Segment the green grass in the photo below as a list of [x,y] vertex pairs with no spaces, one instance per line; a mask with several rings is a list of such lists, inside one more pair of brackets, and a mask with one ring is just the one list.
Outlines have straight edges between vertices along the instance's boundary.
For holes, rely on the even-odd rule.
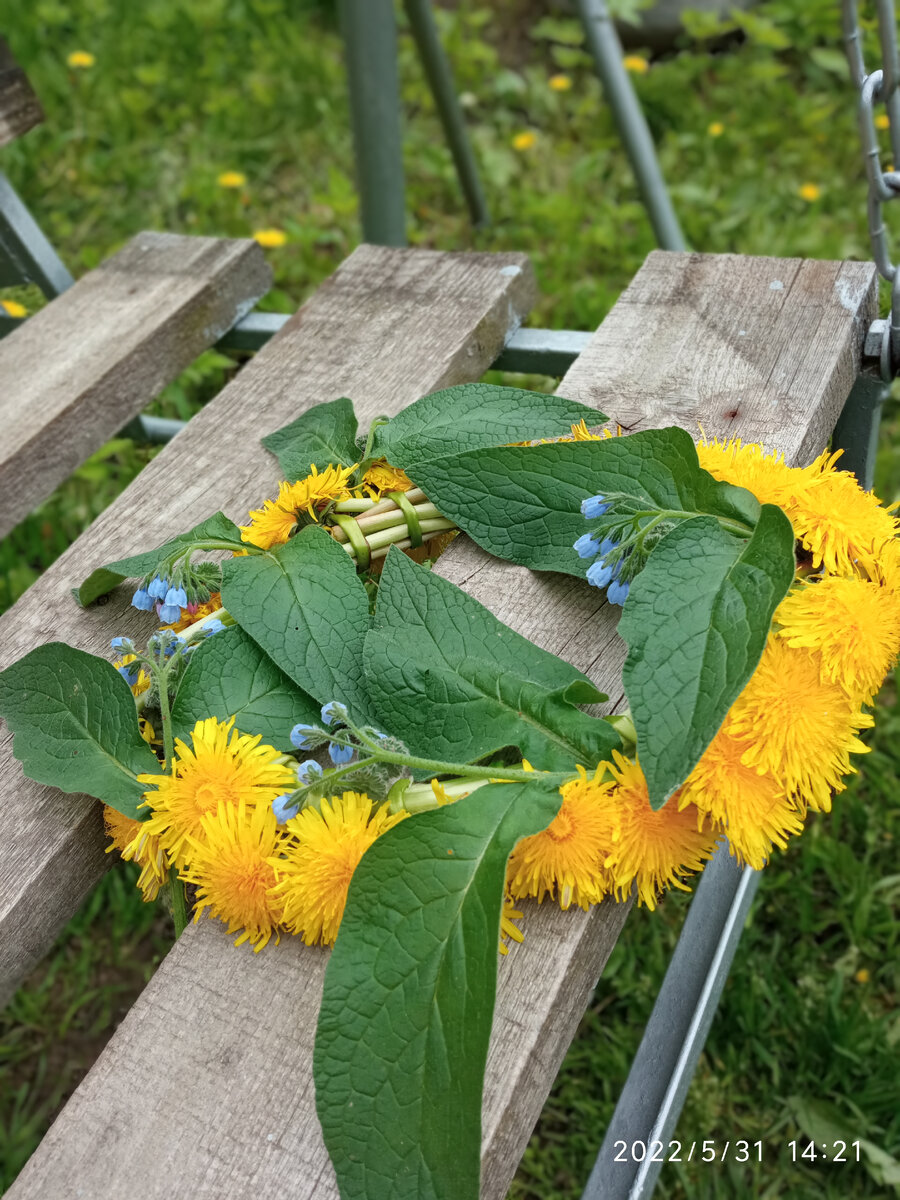
[[[285,247],[268,252],[277,280],[265,306],[291,312],[359,241],[343,66],[331,7],[311,0],[158,0],[139,9],[102,0],[39,0],[27,7],[0,0],[0,22],[48,110],[47,124],[3,151],[0,162],[76,275],[88,270],[144,227],[237,237],[274,225],[289,234]],[[815,817],[804,837],[769,866],[676,1136],[683,1141],[762,1139],[764,1162],[752,1170],[698,1163],[666,1166],[658,1194],[673,1197],[883,1197],[893,1190],[872,1152],[861,1165],[791,1164],[787,1144],[832,1128],[900,1158],[896,927],[890,911],[900,892],[896,863],[900,707],[892,684],[882,698],[872,750],[831,814]],[[531,253],[543,293],[530,323],[561,328],[596,327],[655,243],[610,117],[571,20],[540,18],[543,6],[521,0],[464,1],[440,14],[494,218],[489,230],[471,231],[428,93],[407,37],[400,42],[411,241],[440,248],[521,249]],[[635,79],[687,237],[700,251],[868,259],[863,175],[851,93],[840,53],[837,0],[763,0],[736,33],[697,16],[682,44]],[[0,1035],[0,1170],[7,1185],[141,986],[166,946],[165,920],[143,905],[124,873],[107,878],[6,1012]],[[516,1200],[579,1197],[674,944],[687,901],[676,894],[655,913],[635,912],[615,950],[512,1188]],[[8,606],[135,475],[153,452],[117,438],[88,462],[0,545],[0,609]],[[164,392],[152,411],[184,418],[211,397],[235,368],[230,359],[211,351]],[[900,498],[900,420],[890,409],[877,467],[883,498]],[[89,50],[97,65],[76,74],[64,62],[72,50]],[[226,169],[245,173],[246,187],[226,191],[215,180]],[[514,151],[511,139],[527,129],[538,135],[531,151]],[[560,70],[572,77],[572,90],[555,93],[546,80]],[[817,201],[801,199],[804,182],[821,188]]]

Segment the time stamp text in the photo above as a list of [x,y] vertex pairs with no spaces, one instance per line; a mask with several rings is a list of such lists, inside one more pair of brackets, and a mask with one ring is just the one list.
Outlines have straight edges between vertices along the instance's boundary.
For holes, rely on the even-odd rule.
[[[701,1141],[681,1142],[676,1140],[644,1142],[640,1141],[628,1142],[621,1140],[614,1142],[614,1161],[622,1163],[644,1162],[727,1162],[748,1163],[764,1161],[764,1145],[762,1141],[708,1139]],[[860,1141],[847,1142],[839,1140],[822,1143],[793,1140],[786,1143],[792,1162],[860,1163]]]

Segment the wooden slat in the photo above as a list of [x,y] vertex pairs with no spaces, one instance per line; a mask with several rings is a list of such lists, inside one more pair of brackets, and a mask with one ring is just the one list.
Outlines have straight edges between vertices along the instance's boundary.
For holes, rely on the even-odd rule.
[[14,58],[6,40],[0,35],[0,147],[10,143],[44,120],[44,112],[23,70]]
[[[217,925],[205,921],[185,933],[9,1192],[10,1200],[88,1195],[97,1200],[119,1196],[139,1177],[148,1200],[175,1195],[332,1200],[337,1195],[314,1115],[308,1064],[326,954],[286,942],[256,957],[233,950]],[[793,458],[807,456],[826,439],[830,411],[852,378],[865,323],[874,305],[874,273],[870,267],[795,263],[653,254],[561,385],[565,394],[592,404],[602,393],[605,411],[635,427],[668,421],[672,408],[689,401],[710,432],[757,435],[753,421],[781,407],[783,421],[768,420],[765,435]],[[603,905],[589,913],[562,913],[547,904],[526,911],[526,941],[504,960],[488,1072],[484,1127],[484,1197],[501,1200],[569,1039],[625,917],[625,906]],[[573,661],[619,702],[621,654],[611,614],[600,593],[567,578],[537,574],[492,559],[461,538],[440,561],[439,569],[529,638]],[[767,298],[768,276],[786,283],[779,298]],[[732,392],[742,392],[737,417],[722,407]],[[795,366],[800,356],[817,380],[802,379]],[[742,336],[740,362],[736,367],[730,342]]]
[[150,402],[161,389],[246,313],[271,285],[271,272],[259,246],[250,239],[230,240],[143,232],[132,239],[121,251],[79,281],[0,343],[0,426],[3,430],[3,447],[0,453],[0,537],[55,488],[68,474]]

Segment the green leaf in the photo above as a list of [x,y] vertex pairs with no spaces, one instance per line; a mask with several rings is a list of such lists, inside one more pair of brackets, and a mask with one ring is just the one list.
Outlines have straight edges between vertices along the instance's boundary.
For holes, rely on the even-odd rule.
[[483,1080],[496,991],[499,929],[507,858],[518,839],[544,830],[559,810],[560,792],[532,783],[487,785],[452,805],[405,820],[377,840],[365,854],[352,879],[340,933],[326,971],[313,1063],[318,1113],[343,1200],[478,1200]]
[[243,733],[262,736],[263,742],[283,751],[293,751],[289,735],[295,723],[319,723],[320,706],[285,675],[242,628],[234,626],[212,636],[193,650],[172,709],[173,730],[176,737],[187,738],[197,721],[213,716],[223,720],[235,716],[235,726]]
[[659,808],[680,786],[701,757],[760,660],[777,603],[785,596],[795,574],[793,531],[786,515],[774,505],[764,505],[753,536],[747,542],[730,536],[712,517],[697,517],[679,524],[656,546],[642,572],[634,579],[618,629],[629,648],[622,679],[637,732],[637,748],[653,808]]
[[621,744],[610,723],[582,712],[574,705],[606,698],[575,668],[508,628],[472,597],[392,548],[382,574],[373,629],[366,638],[364,657],[368,688],[373,707],[388,727],[398,732],[412,752],[447,761],[469,762],[507,746],[516,746],[540,770],[572,769],[577,762],[592,768]]
[[572,424],[584,419],[591,425],[601,424],[607,418],[596,410],[559,396],[480,383],[459,385],[430,394],[413,403],[375,431],[372,454],[387,458],[392,465],[406,469],[410,465],[466,450],[502,445],[506,443],[568,434]]
[[223,562],[222,605],[283,672],[320,703],[335,699],[345,703],[357,718],[366,719],[368,704],[362,670],[362,646],[369,624],[368,596],[350,557],[323,529],[308,525],[287,543],[260,554]]
[[356,444],[357,422],[351,399],[344,397],[333,401],[316,405],[294,421],[262,439],[262,445],[277,456],[284,478],[292,482],[307,477],[313,464],[320,470],[331,464],[349,467],[359,462]]
[[144,790],[135,777],[141,773],[159,773],[161,769],[156,756],[140,736],[133,694],[123,678],[108,661],[61,643],[49,643],[37,648],[0,673],[0,714],[14,734],[13,750],[29,779],[55,786],[67,793],[88,793],[129,817],[138,817],[137,808]]
[[179,550],[186,549],[193,543],[208,541],[222,542],[235,550],[246,550],[246,544],[242,542],[239,528],[222,513],[218,512],[190,530],[171,539],[155,549],[112,562],[93,571],[73,593],[79,605],[86,606],[110,591],[126,578],[143,578],[162,561],[169,558]]
[[648,511],[675,510],[688,514],[709,513],[752,527],[758,517],[759,504],[747,490],[718,482],[700,467],[695,445],[686,431],[673,427],[598,441],[547,444],[533,447],[503,447],[477,450],[417,464],[408,472],[439,510],[491,554],[540,570],[551,570],[584,577],[586,564],[574,553],[573,544],[589,528],[580,512],[581,501],[596,494],[623,493]]

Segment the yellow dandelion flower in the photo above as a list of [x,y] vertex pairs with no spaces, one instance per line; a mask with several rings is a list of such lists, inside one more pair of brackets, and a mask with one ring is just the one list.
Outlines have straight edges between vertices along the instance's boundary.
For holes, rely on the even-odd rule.
[[634,885],[640,903],[654,910],[659,894],[670,886],[689,891],[682,878],[700,870],[714,851],[717,833],[691,809],[679,811],[676,803],[670,802],[656,812],[651,808],[645,779],[639,764],[613,750],[613,763],[603,764],[614,778],[615,786],[608,794],[608,803],[615,817],[615,829],[611,851],[603,865],[609,870],[618,899],[625,899]]
[[278,248],[284,246],[287,241],[287,234],[282,230],[275,228],[257,230],[253,232],[253,239],[261,246],[265,248]]
[[[130,685],[132,693],[135,697],[139,696],[149,688],[151,680],[149,675],[142,667],[134,683]],[[126,654],[121,658],[116,660],[113,665],[117,670],[121,667],[126,666],[135,661],[137,656],[134,654]]]
[[830,811],[832,791],[843,791],[842,777],[854,770],[849,759],[850,752],[864,753],[868,748],[856,737],[860,729],[873,725],[872,718],[852,702],[839,684],[831,682],[824,674],[822,656],[816,652],[792,647],[782,638],[770,636],[758,668],[730,711],[729,730],[748,744],[742,762],[763,772],[779,775],[798,803],[819,810]]
[[217,611],[222,607],[221,594],[217,592],[212,592],[209,600],[198,604],[188,606],[183,611],[183,615],[177,622],[159,627],[176,632],[180,632],[206,617]]
[[17,301],[9,300],[0,300],[0,308],[10,317],[16,319],[21,319],[27,316],[28,311],[26,307]]
[[752,443],[744,444],[740,438],[708,441],[705,437],[696,444],[700,465],[717,479],[747,489],[762,503],[770,503],[788,509],[815,473],[814,468],[796,468],[788,466],[781,452],[767,452],[762,445]]
[[900,595],[878,583],[856,578],[826,576],[820,580],[795,586],[775,611],[775,622],[780,627],[779,634],[790,646],[815,650],[821,653],[824,674],[829,681],[840,683],[851,699],[869,703],[900,654]]
[[391,466],[384,458],[375,461],[364,476],[363,482],[373,499],[378,499],[383,492],[398,491],[406,492],[414,486],[412,482],[403,470]]
[[509,940],[519,943],[524,942],[524,934],[515,922],[522,919],[524,914],[516,908],[511,897],[507,894],[504,899],[501,917],[501,935],[499,949],[500,955],[507,955],[509,951]]
[[865,968],[861,968],[855,973],[854,978],[855,981],[860,984],[865,984],[869,983],[871,978],[870,971]]
[[306,808],[287,824],[288,837],[283,857],[270,860],[276,879],[272,892],[273,900],[283,907],[282,922],[291,932],[302,936],[306,944],[332,944],[336,938],[344,910],[351,878],[363,855],[376,839],[409,814],[391,814],[386,803],[376,810],[373,801],[364,794],[345,792],[342,796],[321,800],[320,809]]
[[798,194],[801,198],[810,203],[814,202],[820,198],[821,194],[821,188],[817,185],[810,182],[806,182],[799,187]]
[[150,721],[143,716],[139,716],[138,721],[139,730],[141,738],[151,747],[162,744],[162,743]]
[[599,434],[592,433],[588,428],[584,419],[571,426],[571,439],[575,441],[600,440],[604,440],[612,434],[605,430]]
[[520,132],[513,137],[511,144],[515,150],[522,152],[532,149],[537,144],[537,134],[533,131],[529,130]]
[[147,832],[145,823],[127,817],[108,806],[104,806],[104,823],[107,834],[112,840],[106,851],[118,850],[124,861],[134,861],[142,868],[137,882],[146,903],[155,900],[167,877],[167,866],[165,856],[157,838]]
[[175,759],[171,775],[138,775],[138,781],[146,786],[144,805],[152,808],[152,815],[145,825],[147,832],[158,837],[171,862],[181,869],[194,854],[203,837],[203,817],[217,812],[220,804],[235,808],[240,805],[266,807],[279,795],[296,786],[296,774],[277,750],[261,743],[261,736],[243,735],[234,729],[234,718],[224,722],[213,717],[196,722],[191,734],[191,747],[178,738],[175,743]]
[[330,465],[321,474],[314,465],[309,476],[294,483],[281,482],[277,500],[266,500],[262,509],[249,512],[250,525],[240,527],[242,540],[263,549],[286,543],[295,531],[304,512],[314,522],[319,514],[330,502],[348,498],[350,494],[348,481],[356,467],[343,468]]
[[803,818],[779,777],[769,772],[760,773],[744,763],[743,757],[748,747],[746,738],[735,737],[727,720],[678,794],[678,807],[683,810],[692,804],[700,814],[705,814],[726,832],[732,854],[756,869],[762,869],[775,845],[784,850],[788,838],[802,833]]
[[258,953],[276,933],[282,907],[271,895],[276,880],[272,861],[284,839],[279,830],[276,816],[269,805],[258,805],[250,810],[242,799],[237,806],[222,802],[215,813],[207,813],[202,820],[204,836],[182,878],[197,888],[195,922],[204,910],[225,923],[229,934],[241,931],[234,945],[249,942]]
[[229,189],[237,189],[243,187],[247,182],[246,177],[242,172],[232,170],[221,173],[217,178],[217,182],[221,187]]
[[69,54],[66,61],[69,67],[75,69],[89,69],[94,66],[96,61],[95,57],[92,53],[85,51],[75,51]]
[[890,120],[887,114],[879,114],[875,116],[874,121],[875,128],[882,131],[886,130],[890,128]]
[[573,903],[584,909],[599,902],[609,889],[609,879],[602,865],[611,850],[614,829],[613,812],[605,799],[613,784],[600,781],[600,767],[591,779],[580,766],[578,777],[560,788],[563,798],[562,807],[546,830],[518,842],[510,857],[507,873],[507,888],[514,899],[535,897],[540,903],[546,894],[557,898],[561,908],[566,909]]
[[550,89],[559,92],[569,91],[572,87],[572,81],[570,77],[564,74],[561,73],[551,76],[548,81]]
[[646,73],[649,69],[649,63],[647,59],[640,55],[628,55],[623,58],[623,64],[627,71],[634,73],[641,74]]
[[707,129],[707,132],[710,137],[717,138],[721,136],[724,132],[725,127],[723,123],[719,121],[715,121],[710,123]]

